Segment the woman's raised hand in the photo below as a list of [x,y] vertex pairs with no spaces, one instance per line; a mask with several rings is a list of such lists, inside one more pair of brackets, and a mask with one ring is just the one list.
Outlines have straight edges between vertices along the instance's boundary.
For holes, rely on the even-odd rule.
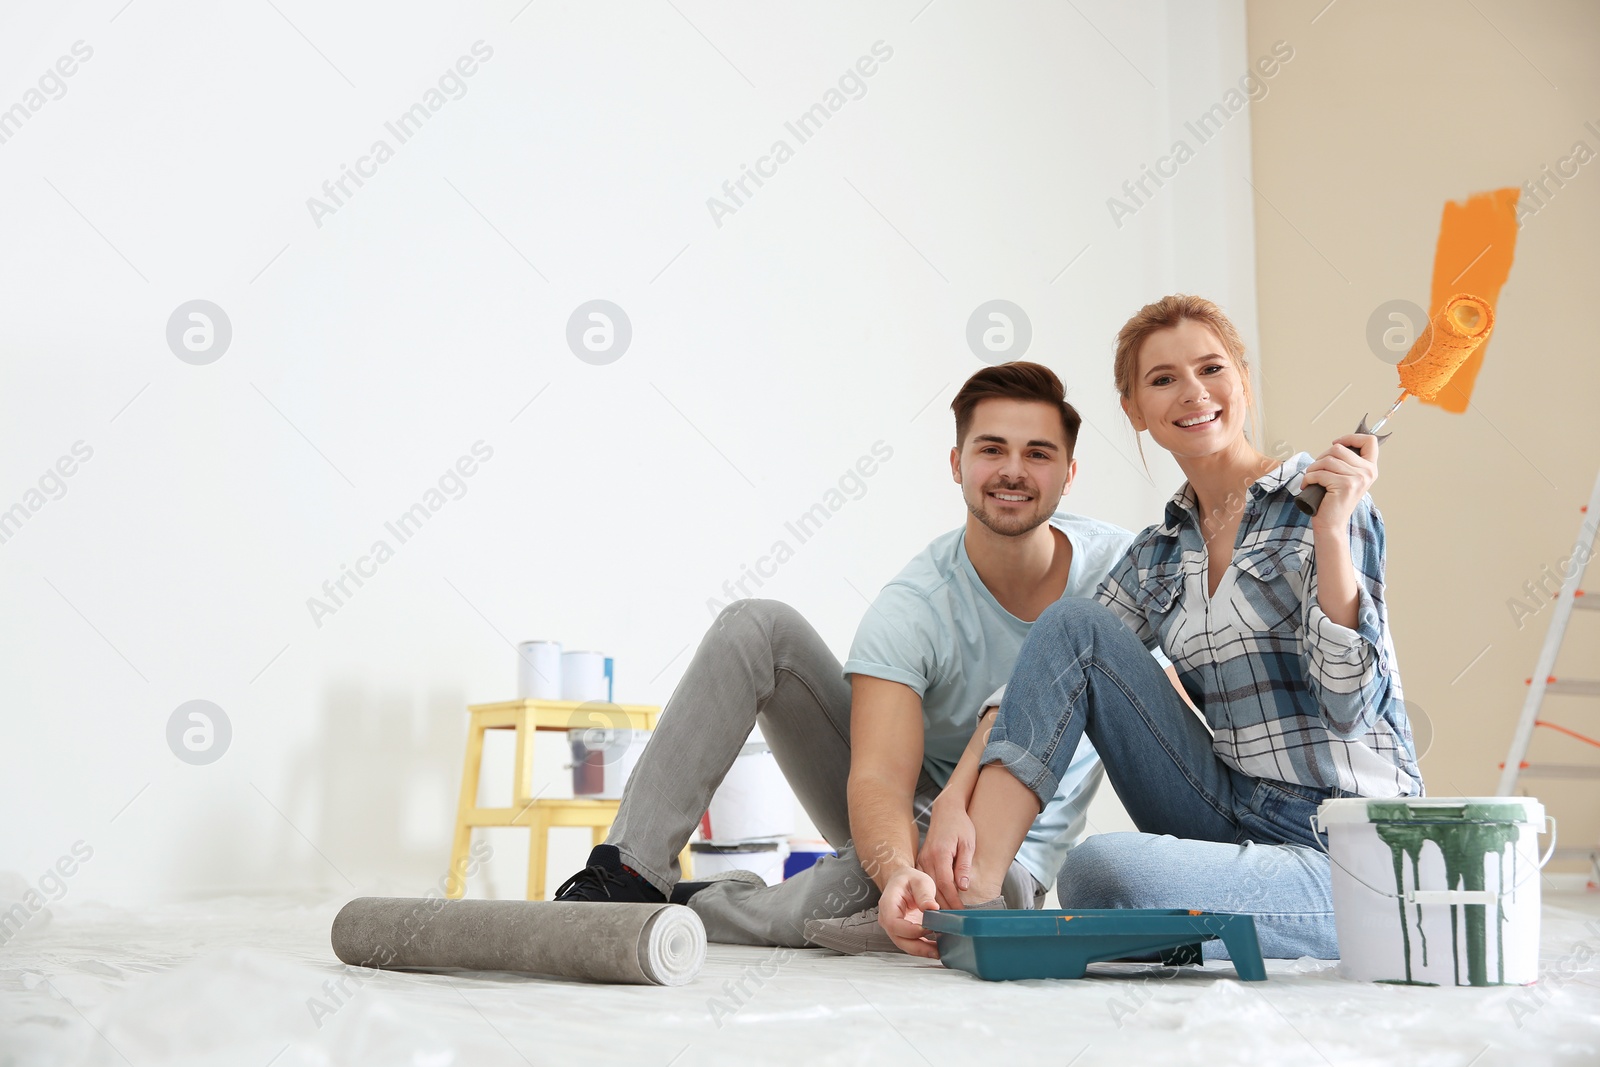
[[1366,494],[1378,476],[1379,442],[1372,434],[1348,434],[1335,439],[1330,448],[1317,458],[1306,469],[1303,485],[1315,484],[1324,486],[1326,496],[1311,523],[1313,530],[1320,527],[1344,532],[1358,503]]

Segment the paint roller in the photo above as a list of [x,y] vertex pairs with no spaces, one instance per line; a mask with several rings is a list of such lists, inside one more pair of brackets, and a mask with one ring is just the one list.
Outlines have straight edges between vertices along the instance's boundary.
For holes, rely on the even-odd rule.
[[696,978],[706,956],[706,934],[700,918],[688,907],[671,904],[362,897],[345,904],[333,921],[331,939],[334,952],[344,964],[387,969],[437,970],[454,969],[519,972],[611,983],[681,985]]
[[[1402,393],[1375,426],[1368,428],[1365,414],[1355,432],[1359,434],[1377,434],[1409,395],[1432,401],[1470,355],[1487,340],[1494,324],[1493,310],[1488,302],[1474,295],[1462,293],[1448,298],[1398,367]],[[1304,488],[1294,501],[1298,509],[1309,517],[1316,514],[1326,493],[1325,486],[1314,484]],[[1391,435],[1378,435],[1379,442]]]

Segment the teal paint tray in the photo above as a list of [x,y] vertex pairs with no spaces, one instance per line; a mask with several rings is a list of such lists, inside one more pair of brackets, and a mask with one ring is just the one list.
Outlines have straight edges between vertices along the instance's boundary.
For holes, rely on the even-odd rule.
[[1085,977],[1087,964],[1158,954],[1164,965],[1202,964],[1201,943],[1219,938],[1228,949],[1239,979],[1262,982],[1267,978],[1252,915],[1168,909],[1003,910],[950,910],[925,911],[922,926],[935,936],[944,966],[961,969],[987,980]]

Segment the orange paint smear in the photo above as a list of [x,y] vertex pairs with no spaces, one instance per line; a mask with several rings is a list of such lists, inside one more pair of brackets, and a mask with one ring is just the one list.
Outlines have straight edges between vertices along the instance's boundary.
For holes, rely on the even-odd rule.
[[[1465,203],[1447,201],[1443,210],[1433,272],[1429,316],[1435,316],[1452,295],[1464,292],[1479,296],[1495,307],[1512,265],[1518,229],[1515,211],[1520,190],[1515,186],[1470,196]],[[1467,359],[1434,401],[1427,401],[1455,414],[1466,412],[1474,384],[1492,337]]]

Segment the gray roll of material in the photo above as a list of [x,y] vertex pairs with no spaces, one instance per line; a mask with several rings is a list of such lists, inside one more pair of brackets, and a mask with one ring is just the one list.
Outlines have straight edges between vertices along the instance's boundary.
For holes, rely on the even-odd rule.
[[682,985],[696,978],[706,956],[706,934],[700,918],[688,907],[670,904],[470,900],[364,897],[348,902],[335,917],[330,938],[337,958],[352,966],[429,970],[452,968],[522,972],[612,983]]

